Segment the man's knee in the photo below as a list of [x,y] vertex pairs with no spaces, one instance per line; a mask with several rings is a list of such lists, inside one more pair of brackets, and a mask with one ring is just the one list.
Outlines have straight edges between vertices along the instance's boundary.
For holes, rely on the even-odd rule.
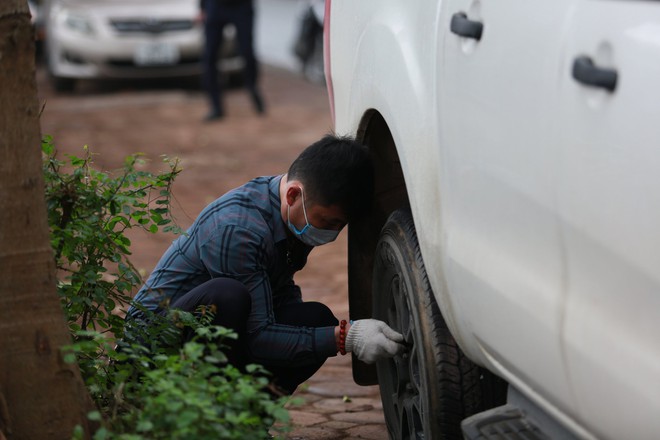
[[212,298],[212,303],[219,306],[223,305],[232,304],[232,309],[239,311],[249,312],[251,305],[251,298],[249,292],[244,284],[236,280],[229,278],[216,278],[206,282],[207,290]]
[[310,315],[315,316],[319,327],[332,326],[337,326],[339,322],[332,312],[329,307],[322,303],[318,302],[306,302],[306,306],[309,310]]
[[228,278],[215,278],[204,283],[198,286],[172,303],[171,307],[177,309],[193,312],[200,306],[209,306],[214,305],[220,310],[232,313],[247,314],[251,307],[251,297],[245,285],[238,281]]

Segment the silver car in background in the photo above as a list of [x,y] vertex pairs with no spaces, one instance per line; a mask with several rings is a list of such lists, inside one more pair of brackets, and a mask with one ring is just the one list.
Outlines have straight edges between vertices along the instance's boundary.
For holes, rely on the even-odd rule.
[[[54,89],[58,91],[71,91],[77,79],[113,78],[152,78],[198,76],[201,72],[201,60],[203,52],[203,26],[197,19],[199,12],[199,0],[50,0],[47,4],[45,53],[48,71]],[[226,72],[236,72],[241,70],[242,62],[233,43],[234,28],[228,28],[221,56],[221,71]]]

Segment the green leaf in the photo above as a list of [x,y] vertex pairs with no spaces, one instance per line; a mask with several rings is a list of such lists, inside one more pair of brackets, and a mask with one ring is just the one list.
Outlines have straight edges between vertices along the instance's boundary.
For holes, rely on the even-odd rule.
[[48,156],[52,156],[54,153],[54,146],[52,141],[52,137],[48,135],[44,135],[42,139],[42,152]]
[[81,425],[76,425],[74,428],[72,435],[72,440],[83,440],[84,438],[84,430]]
[[94,434],[93,440],[105,440],[109,438],[111,438],[107,429],[103,427],[100,427]]
[[290,416],[289,411],[282,407],[277,407],[273,412],[273,417],[277,420],[281,422],[286,422],[290,421]]
[[102,419],[101,413],[98,411],[92,411],[87,414],[87,418],[91,421],[101,421]]
[[154,426],[154,425],[151,421],[147,420],[140,420],[136,426],[136,430],[140,432],[147,432],[153,430]]

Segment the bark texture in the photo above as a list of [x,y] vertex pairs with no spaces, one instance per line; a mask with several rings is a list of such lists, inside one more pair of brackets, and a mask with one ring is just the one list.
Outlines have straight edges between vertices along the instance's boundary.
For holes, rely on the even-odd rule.
[[35,75],[34,40],[26,0],[1,0],[0,5],[0,439],[15,440],[70,439],[74,426],[80,424],[88,431],[85,413],[89,408],[89,398],[77,367],[63,363],[60,347],[70,344],[71,340],[56,291],[54,261],[49,241],[41,163],[39,113]]

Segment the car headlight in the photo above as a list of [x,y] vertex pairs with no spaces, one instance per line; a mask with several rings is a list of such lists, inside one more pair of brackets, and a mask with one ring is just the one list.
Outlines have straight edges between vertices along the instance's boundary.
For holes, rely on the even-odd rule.
[[52,14],[60,24],[62,26],[74,32],[89,36],[95,34],[95,30],[91,18],[82,13],[71,11],[64,7],[61,6],[53,8]]
[[65,26],[71,30],[87,35],[94,35],[94,29],[90,20],[86,17],[82,15],[70,13],[67,13],[64,19]]

